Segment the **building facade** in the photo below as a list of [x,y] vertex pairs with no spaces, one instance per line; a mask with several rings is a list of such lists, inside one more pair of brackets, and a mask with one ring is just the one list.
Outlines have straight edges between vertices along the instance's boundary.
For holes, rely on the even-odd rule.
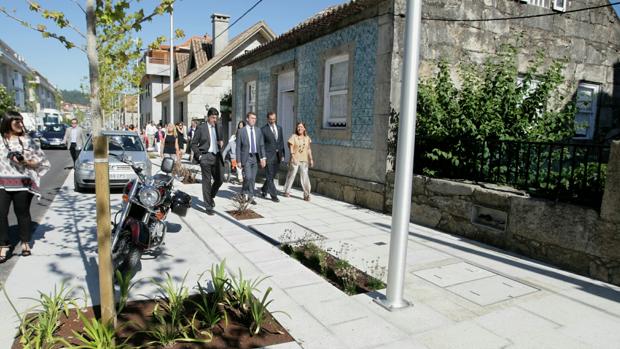
[[41,74],[28,66],[23,57],[16,52],[9,46],[4,41],[0,40],[0,83],[14,96],[15,104],[19,111],[35,113],[45,108],[58,109],[57,96],[59,92],[56,87],[52,84]]
[[[242,120],[248,111],[256,112],[262,125],[267,111],[276,111],[285,133],[291,134],[296,121],[304,122],[313,140],[315,168],[312,172],[313,190],[350,202],[380,210],[385,208],[385,186],[391,167],[387,159],[390,113],[399,111],[405,22],[405,0],[358,0],[326,9],[270,42],[240,57],[233,61],[233,119]],[[438,59],[446,59],[456,72],[458,64],[465,62],[479,63],[499,51],[503,43],[514,43],[519,53],[520,70],[541,50],[545,52],[548,60],[566,59],[565,83],[562,87],[563,95],[577,101],[579,109],[576,121],[585,125],[574,138],[588,141],[599,140],[620,127],[620,93],[618,75],[620,36],[618,18],[611,7],[602,7],[587,11],[563,14],[563,11],[608,4],[607,0],[561,1],[479,0],[437,1],[423,0],[420,77],[425,79],[435,74]],[[504,21],[447,21],[441,19],[474,19],[529,16],[543,14],[550,16]]]

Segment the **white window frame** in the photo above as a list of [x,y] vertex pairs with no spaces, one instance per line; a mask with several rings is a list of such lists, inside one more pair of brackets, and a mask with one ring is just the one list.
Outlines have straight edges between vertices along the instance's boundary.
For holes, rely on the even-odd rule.
[[[521,2],[527,3],[527,4],[536,6],[540,7],[549,8],[548,0],[521,0]],[[554,0],[553,0],[554,2],[556,1]]]
[[[250,112],[256,113],[256,98],[257,100],[256,87],[257,83],[256,80],[252,80],[245,83],[245,109],[246,115],[249,111]],[[253,90],[253,94],[254,98],[253,100],[251,99],[252,93]]]
[[552,0],[553,2],[553,10],[561,12],[566,12],[567,10],[568,0]]
[[[349,81],[350,77],[348,73],[347,76],[346,89],[335,91],[330,91],[331,71],[331,66],[338,63],[347,62],[347,68],[350,72],[350,63],[349,54],[345,54],[330,58],[325,61],[324,75],[324,79],[323,122],[323,128],[336,129],[344,129],[349,126],[347,123],[347,117],[335,119],[330,117],[331,115],[331,108],[330,97],[337,95],[347,95],[347,100],[350,90]],[[329,126],[330,121],[344,122],[345,126]]]
[[592,90],[592,99],[590,109],[591,109],[586,132],[584,135],[575,135],[574,139],[589,140],[593,139],[596,123],[596,117],[598,113],[598,102],[600,91],[601,86],[597,84],[581,82],[578,85],[576,97],[576,105],[577,109],[575,117],[576,119],[579,114],[588,114],[579,112],[581,109],[579,103],[579,89],[588,89]]

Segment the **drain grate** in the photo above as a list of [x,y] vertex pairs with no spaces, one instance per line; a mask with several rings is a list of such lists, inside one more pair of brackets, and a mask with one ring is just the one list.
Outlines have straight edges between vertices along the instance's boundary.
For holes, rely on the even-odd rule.
[[386,243],[381,241],[373,243],[378,246],[382,246],[387,244]]

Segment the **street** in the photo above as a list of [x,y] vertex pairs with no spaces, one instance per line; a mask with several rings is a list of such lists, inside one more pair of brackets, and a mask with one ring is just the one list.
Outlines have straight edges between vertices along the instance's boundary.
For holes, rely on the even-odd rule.
[[[37,225],[40,224],[47,210],[70,172],[71,160],[68,150],[44,150],[51,164],[51,169],[42,179],[41,184],[42,196],[40,200],[33,199],[31,206],[31,215],[33,224],[32,231],[36,230]],[[8,277],[18,259],[22,257],[15,255],[5,263],[0,270],[0,282],[4,283]],[[9,230],[13,245],[18,244],[17,221],[12,207],[9,213]],[[36,254],[36,247],[33,245],[33,253]]]

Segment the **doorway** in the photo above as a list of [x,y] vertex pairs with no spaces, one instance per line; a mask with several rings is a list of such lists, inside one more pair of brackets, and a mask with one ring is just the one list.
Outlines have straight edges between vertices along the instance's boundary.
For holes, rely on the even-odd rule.
[[278,74],[277,91],[278,91],[277,104],[277,108],[278,122],[282,128],[283,137],[286,151],[285,162],[288,162],[290,155],[288,151],[288,145],[286,144],[288,139],[293,132],[295,125],[295,75],[293,70]]

